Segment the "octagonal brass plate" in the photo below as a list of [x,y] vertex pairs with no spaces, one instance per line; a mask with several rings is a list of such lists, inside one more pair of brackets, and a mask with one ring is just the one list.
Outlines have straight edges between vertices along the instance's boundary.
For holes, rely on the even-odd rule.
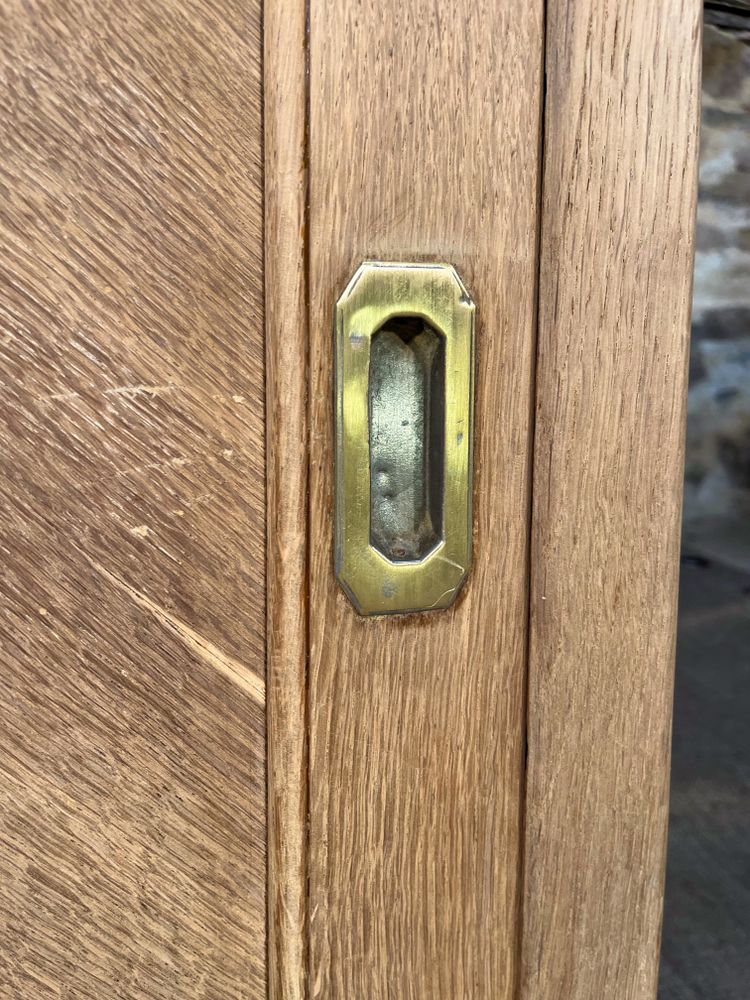
[[467,576],[471,555],[474,332],[475,306],[453,266],[443,264],[365,262],[358,268],[336,305],[336,478],[335,565],[338,580],[359,614],[370,615],[435,610],[450,606]]

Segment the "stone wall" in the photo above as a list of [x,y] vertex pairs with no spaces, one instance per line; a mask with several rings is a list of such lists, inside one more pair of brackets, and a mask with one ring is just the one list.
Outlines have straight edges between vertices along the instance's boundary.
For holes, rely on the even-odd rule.
[[738,546],[732,561],[750,565],[750,14],[725,17],[722,28],[707,22],[704,32],[701,143],[688,418],[684,517],[685,527],[684,551],[719,556]]

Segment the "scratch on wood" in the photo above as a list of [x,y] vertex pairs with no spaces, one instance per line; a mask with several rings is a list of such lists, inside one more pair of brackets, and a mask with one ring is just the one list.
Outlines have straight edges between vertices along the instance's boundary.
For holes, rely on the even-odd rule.
[[248,694],[258,705],[265,705],[265,681],[245,664],[229,656],[208,640],[196,632],[192,628],[115,574],[111,572],[94,560],[89,560],[96,571],[129,596],[134,603],[152,615],[160,622],[178,636],[181,641],[205,662],[218,671]]
[[117,387],[105,390],[103,395],[122,395],[131,398],[135,398],[140,395],[144,394],[153,397],[157,396],[165,392],[169,392],[177,388],[175,384],[155,385],[136,384]]

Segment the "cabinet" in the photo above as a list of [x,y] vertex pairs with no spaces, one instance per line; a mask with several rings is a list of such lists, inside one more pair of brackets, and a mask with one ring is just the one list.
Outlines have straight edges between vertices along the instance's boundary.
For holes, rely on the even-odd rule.
[[[647,1000],[655,995],[666,823],[672,663],[696,160],[701,10],[697,0],[451,3],[270,0],[11,3],[0,48],[3,70],[2,333],[0,711],[0,927],[0,992],[12,998],[76,997],[470,1000]],[[456,603],[439,613],[360,618],[334,578],[334,303],[363,260],[444,262],[455,266],[476,305],[473,566]]]

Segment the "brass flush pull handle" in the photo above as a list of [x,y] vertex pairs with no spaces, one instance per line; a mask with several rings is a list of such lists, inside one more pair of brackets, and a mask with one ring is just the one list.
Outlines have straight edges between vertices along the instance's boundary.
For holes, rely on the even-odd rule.
[[446,608],[453,602],[467,574],[471,556],[471,497],[474,305],[454,268],[444,264],[362,263],[336,305],[336,574],[358,613],[365,615],[400,613]]

